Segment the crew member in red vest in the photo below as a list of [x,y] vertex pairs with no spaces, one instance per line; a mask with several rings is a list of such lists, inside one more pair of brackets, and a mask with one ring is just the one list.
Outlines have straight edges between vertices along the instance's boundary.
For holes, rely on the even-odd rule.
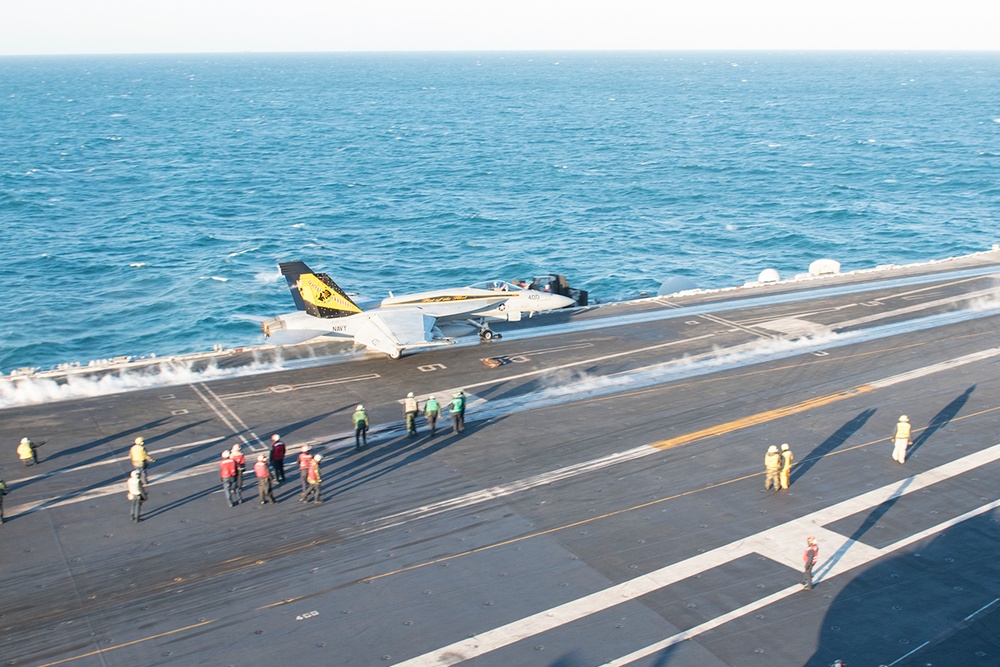
[[302,496],[301,502],[305,503],[311,499],[314,503],[321,504],[321,485],[322,481],[320,469],[320,463],[322,459],[322,454],[316,454],[313,459],[307,476],[309,487],[305,495]]
[[286,453],[286,448],[278,433],[271,436],[272,444],[270,451],[270,462],[274,470],[276,479],[279,484],[283,482],[285,478],[284,469],[284,460]]
[[232,460],[230,450],[226,450],[222,452],[222,458],[220,462],[220,478],[222,482],[224,493],[228,504],[231,508],[237,502],[241,502],[241,499],[237,499],[235,490],[236,474],[236,463]]
[[231,451],[231,458],[234,462],[236,466],[236,478],[235,485],[239,499],[242,500],[243,481],[246,464],[246,458],[241,449],[240,444],[233,444]]
[[801,582],[805,590],[812,589],[813,585],[812,578],[812,570],[818,559],[818,545],[815,537],[811,536],[807,538],[807,548],[804,553],[804,569],[803,578]]
[[272,489],[272,484],[274,480],[274,475],[267,461],[267,457],[263,454],[260,454],[254,466],[254,472],[257,479],[260,504],[272,503],[276,503]]
[[305,496],[308,485],[308,474],[313,458],[310,445],[302,445],[298,459],[298,466],[300,473],[301,494]]

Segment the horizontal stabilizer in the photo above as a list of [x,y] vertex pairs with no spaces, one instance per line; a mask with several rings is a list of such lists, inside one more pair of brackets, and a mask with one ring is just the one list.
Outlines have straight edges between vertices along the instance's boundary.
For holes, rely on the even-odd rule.
[[432,341],[435,318],[426,315],[418,309],[409,309],[394,311],[383,309],[370,313],[367,321],[354,334],[355,341],[366,346],[392,356],[397,356],[400,350],[410,347],[426,345]]
[[296,329],[298,330],[282,330],[274,331],[270,336],[270,343],[277,345],[292,345],[304,342],[325,335],[328,331]]

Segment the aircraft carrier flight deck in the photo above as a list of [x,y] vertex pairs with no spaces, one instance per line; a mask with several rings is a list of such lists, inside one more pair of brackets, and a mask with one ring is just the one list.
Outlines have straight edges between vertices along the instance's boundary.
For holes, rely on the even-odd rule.
[[[0,413],[0,465],[6,485],[0,566],[0,665],[103,667],[143,665],[672,666],[827,666],[839,658],[851,666],[1000,665],[1000,250],[948,261],[756,287],[664,297],[550,313],[495,328],[504,338],[435,348],[394,360],[369,354],[251,374],[4,409]],[[227,506],[219,480],[220,451],[240,442],[251,465],[277,432],[288,445],[287,480],[276,488],[277,504],[260,505],[249,469],[242,504]],[[467,395],[466,430],[454,435],[446,408],[432,438],[421,417],[415,438],[404,429],[402,399],[412,390],[421,403],[434,394],[444,407],[460,388]],[[141,522],[131,523],[125,494],[130,444],[141,435],[153,459]],[[304,443],[323,455],[322,504],[301,504],[295,456]],[[788,490],[764,490],[766,448],[784,443],[795,453]],[[912,439],[904,465],[893,460],[890,436],[903,413],[911,419]],[[372,422],[368,445],[357,451],[350,416],[363,403]],[[800,586],[807,536],[820,545],[812,591]],[[14,449],[23,435],[41,443],[38,465],[22,466]]]

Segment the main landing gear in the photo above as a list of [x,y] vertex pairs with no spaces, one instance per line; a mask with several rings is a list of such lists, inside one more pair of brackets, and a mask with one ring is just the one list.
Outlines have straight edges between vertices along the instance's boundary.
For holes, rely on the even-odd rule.
[[494,339],[498,340],[502,338],[502,334],[497,333],[492,331],[487,324],[472,320],[468,320],[468,322],[479,329],[479,335],[482,340],[489,341]]

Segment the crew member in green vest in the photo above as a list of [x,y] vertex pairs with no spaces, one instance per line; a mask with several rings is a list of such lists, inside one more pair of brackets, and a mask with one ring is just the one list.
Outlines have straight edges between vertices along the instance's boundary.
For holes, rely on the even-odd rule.
[[436,421],[440,413],[440,406],[434,395],[431,395],[426,402],[424,408],[424,413],[430,429],[430,435],[434,437],[436,428]]
[[450,407],[450,411],[454,435],[464,431],[465,394],[460,390],[454,393]]
[[361,449],[362,443],[367,446],[367,433],[369,426],[369,420],[363,405],[359,404],[356,409],[352,417],[355,428],[356,449]]

